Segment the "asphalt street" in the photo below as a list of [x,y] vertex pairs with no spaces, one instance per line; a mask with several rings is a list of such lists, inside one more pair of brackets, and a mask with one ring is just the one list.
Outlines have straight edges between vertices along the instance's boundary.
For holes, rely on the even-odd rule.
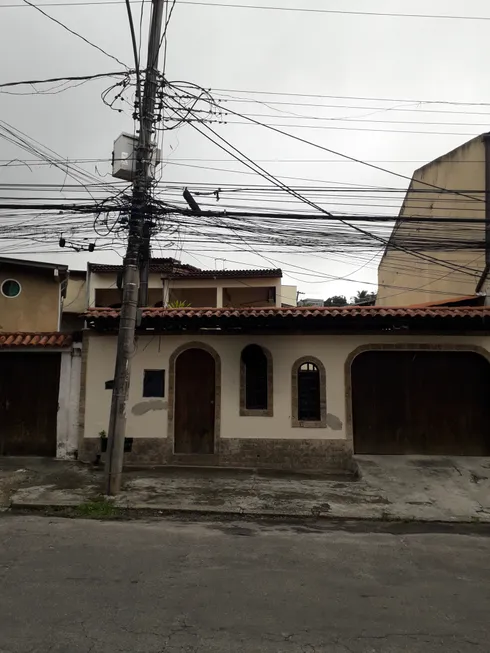
[[0,520],[0,653],[260,653],[294,652],[309,653],[487,652],[490,632],[490,538],[482,534],[348,532],[327,527],[236,522],[104,522],[5,515]]

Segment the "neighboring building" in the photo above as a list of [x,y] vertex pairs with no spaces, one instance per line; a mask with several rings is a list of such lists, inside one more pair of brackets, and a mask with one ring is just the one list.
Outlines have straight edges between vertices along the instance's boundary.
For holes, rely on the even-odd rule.
[[67,266],[19,259],[0,258],[0,332],[31,331],[47,332],[60,330],[62,297],[66,289],[68,270]]
[[[475,295],[485,289],[486,263],[490,263],[490,241],[487,240],[487,261],[482,243],[490,238],[490,230],[485,230],[485,220],[490,221],[490,202],[486,202],[486,194],[490,192],[490,134],[483,134],[415,171],[393,232],[378,269],[378,283],[379,287],[376,304],[383,306],[405,306]],[[482,223],[470,224],[466,228],[460,223],[422,223],[417,217],[472,219]],[[429,249],[424,242],[417,249],[417,238],[425,241],[428,237],[433,240],[435,247]],[[409,240],[411,252],[404,251],[403,246]],[[476,246],[471,247],[469,241],[480,243]],[[439,191],[429,185],[444,189]]]
[[75,342],[72,334],[60,332],[62,301],[66,291],[68,275],[68,266],[16,259],[0,258],[0,455],[34,455],[72,457],[77,447],[81,353],[81,344]]
[[[295,305],[296,287],[281,285],[282,270],[203,270],[193,266],[184,264],[172,258],[153,258],[150,263],[148,302],[149,307],[165,306],[175,303],[183,303],[194,308],[249,307],[265,307],[287,305]],[[119,307],[122,300],[122,266],[101,264],[88,264],[88,307]]]
[[324,300],[322,299],[307,298],[303,299],[298,302],[298,306],[305,306],[309,307],[314,306],[324,306]]
[[[352,467],[354,453],[489,455],[490,391],[490,307],[442,307],[389,309],[351,306],[342,308],[188,308],[180,309],[150,308],[143,310],[132,357],[126,432],[129,450],[125,455],[126,464],[175,464],[214,465],[324,471]],[[82,460],[94,461],[101,451],[100,433],[107,432],[114,370],[119,309],[95,308],[88,310],[83,352],[79,447]]]

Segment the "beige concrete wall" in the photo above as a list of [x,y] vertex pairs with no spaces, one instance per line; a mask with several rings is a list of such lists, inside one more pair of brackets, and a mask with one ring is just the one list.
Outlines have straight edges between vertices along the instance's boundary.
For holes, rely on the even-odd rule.
[[54,270],[47,270],[1,264],[0,269],[0,285],[7,279],[14,279],[20,283],[22,289],[20,295],[14,298],[6,298],[0,292],[0,331],[6,332],[17,331],[57,331],[59,327],[60,301],[60,288],[59,277],[54,277]]
[[280,297],[279,297],[281,304],[292,306],[297,306],[297,286],[285,285],[281,285],[280,292]]
[[[350,354],[360,346],[372,344],[432,344],[437,347],[460,345],[482,347],[490,351],[490,337],[396,336],[212,336],[208,337],[155,335],[139,337],[132,361],[132,377],[129,395],[127,437],[165,438],[167,434],[167,410],[169,358],[176,348],[188,342],[199,341],[213,347],[221,357],[221,438],[263,439],[347,439],[346,406],[345,363]],[[314,356],[324,364],[326,371],[327,405],[328,424],[341,423],[341,429],[323,428],[292,428],[291,423],[291,372],[294,362],[302,356]],[[105,382],[113,378],[116,343],[116,336],[100,336],[90,332],[86,384],[85,438],[97,437],[98,433],[108,427],[111,391],[103,389]],[[239,393],[240,353],[245,346],[254,343],[267,347],[273,357],[273,417],[245,417],[239,415]],[[143,369],[166,369],[166,394],[162,408],[150,409],[157,402],[142,397]]]
[[[485,179],[485,148],[482,138],[479,137],[430,163],[415,172],[400,213],[400,218],[409,219],[418,216],[482,219],[481,226],[470,224],[466,230],[461,225],[442,223],[430,225],[434,238],[446,239],[452,235],[459,240],[484,239],[485,202],[479,200],[484,199]],[[389,246],[378,268],[378,281],[379,287],[376,305],[397,306],[443,300],[457,296],[474,294],[484,265],[484,253],[473,250],[439,251],[421,251],[421,258]],[[421,234],[421,227],[426,234],[426,226],[409,222],[395,227],[393,242]],[[433,192],[420,181],[442,188],[466,191],[474,200],[457,195]],[[476,272],[450,269],[442,263],[463,268],[472,268]],[[422,260],[423,257],[431,257],[437,261]]]
[[79,314],[85,312],[87,305],[87,287],[85,274],[70,273],[68,281],[66,296],[63,303],[63,312],[66,312]]

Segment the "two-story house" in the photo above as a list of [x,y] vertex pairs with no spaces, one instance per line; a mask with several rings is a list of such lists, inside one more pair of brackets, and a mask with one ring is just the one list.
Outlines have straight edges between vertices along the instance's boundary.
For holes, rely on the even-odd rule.
[[68,268],[64,265],[0,257],[0,455],[35,455],[64,457],[73,455],[77,448],[77,432],[80,370],[80,345],[75,342],[71,333],[61,331],[62,307],[68,284]]
[[[260,270],[203,270],[188,264],[183,264],[172,258],[153,258],[150,264],[148,302],[149,307],[183,306],[202,308],[288,306],[296,306],[296,287],[281,285],[282,274],[281,270],[264,269]],[[117,265],[97,264],[89,264],[87,276],[87,294],[89,307],[119,307],[122,299],[122,267]]]

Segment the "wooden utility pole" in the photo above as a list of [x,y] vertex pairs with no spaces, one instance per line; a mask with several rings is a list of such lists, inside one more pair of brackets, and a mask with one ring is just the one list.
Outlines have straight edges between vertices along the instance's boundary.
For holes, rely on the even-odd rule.
[[127,249],[123,264],[123,294],[119,326],[115,369],[108,437],[106,468],[106,491],[108,495],[115,495],[120,491],[122,474],[126,423],[126,409],[130,378],[130,368],[131,358],[134,352],[134,340],[138,309],[140,256],[148,256],[149,248],[142,248],[146,234],[145,222],[147,218],[151,185],[152,161],[155,144],[153,139],[156,101],[158,86],[158,62],[165,0],[153,0],[150,25],[146,73],[143,96],[139,112],[140,130],[136,153],[136,162],[133,181],[133,195]]

